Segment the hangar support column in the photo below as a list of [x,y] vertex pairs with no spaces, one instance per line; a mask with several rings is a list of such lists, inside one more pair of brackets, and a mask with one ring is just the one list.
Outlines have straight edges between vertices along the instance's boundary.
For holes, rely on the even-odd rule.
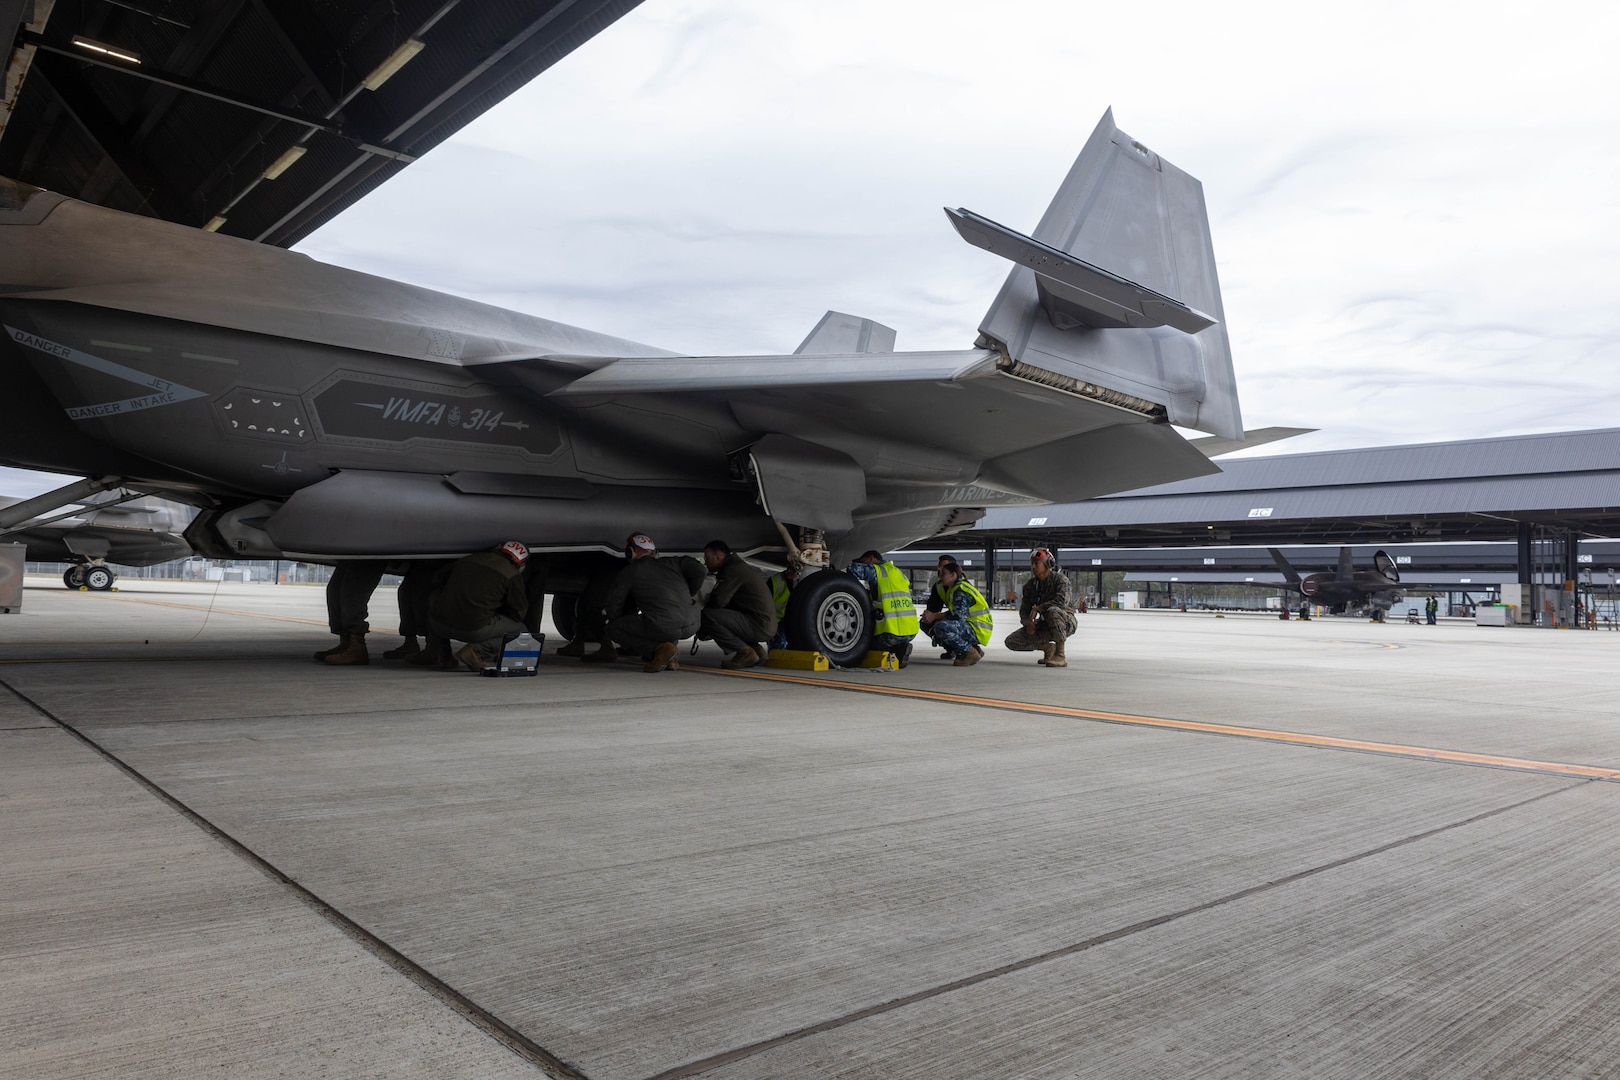
[[1517,579],[1519,583],[1519,604],[1518,619],[1522,624],[1529,621],[1531,613],[1536,610],[1536,591],[1534,579],[1532,540],[1532,529],[1530,523],[1521,520],[1518,524],[1517,541]]

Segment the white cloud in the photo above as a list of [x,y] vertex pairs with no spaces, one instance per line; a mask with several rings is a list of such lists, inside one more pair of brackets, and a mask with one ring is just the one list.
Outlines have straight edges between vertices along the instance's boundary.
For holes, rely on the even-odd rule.
[[1273,452],[1612,425],[1615,409],[1604,383],[1617,366],[1620,199],[1612,181],[1620,151],[1620,98],[1606,51],[1620,20],[1601,4],[1554,5],[1531,18],[1521,6],[1360,4],[1352,10],[1277,4],[1162,3],[1152,10],[1063,3],[686,3],[652,0],[303,245],[312,254],[693,353],[787,351],[829,306],[894,324],[903,348],[965,347],[1005,268],[954,238],[938,208],[962,204],[1015,226],[1031,226],[1097,117],[1112,104],[1120,125],[1205,182],[1247,423],[1322,426],[1323,433],[1273,447]]

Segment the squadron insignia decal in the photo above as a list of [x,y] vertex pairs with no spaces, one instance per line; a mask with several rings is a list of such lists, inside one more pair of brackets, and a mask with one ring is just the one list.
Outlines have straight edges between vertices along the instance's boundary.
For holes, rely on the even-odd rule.
[[496,392],[491,386],[475,385],[461,387],[415,383],[405,380],[347,373],[311,395],[312,411],[324,436],[395,445],[422,440],[468,448],[469,444],[518,450],[541,458],[555,453],[562,445],[561,429],[557,423],[529,401]]

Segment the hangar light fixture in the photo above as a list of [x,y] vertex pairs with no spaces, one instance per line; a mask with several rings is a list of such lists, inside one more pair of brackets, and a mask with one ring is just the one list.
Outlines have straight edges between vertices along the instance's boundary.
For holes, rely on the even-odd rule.
[[425,42],[415,38],[410,38],[400,45],[369,74],[362,81],[362,85],[369,90],[377,90],[425,47]]
[[75,46],[84,50],[139,65],[141,61],[140,56],[132,51],[124,48],[100,42],[78,35],[73,35],[72,42]]
[[262,177],[268,180],[275,180],[303,156],[307,151],[307,147],[301,144],[296,144],[287,150],[264,170]]
[[209,220],[203,227],[203,231],[211,232],[215,232],[227,222],[225,216],[216,215]]

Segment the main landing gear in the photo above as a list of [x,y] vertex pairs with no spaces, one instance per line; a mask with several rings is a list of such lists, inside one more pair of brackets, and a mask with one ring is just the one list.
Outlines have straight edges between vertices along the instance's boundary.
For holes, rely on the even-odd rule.
[[846,666],[861,660],[869,649],[873,628],[870,597],[866,589],[857,579],[843,572],[825,569],[805,577],[794,590],[786,612],[784,623],[791,649],[821,652],[833,665]]
[[77,590],[82,588],[92,591],[110,591],[117,577],[110,568],[100,564],[70,566],[63,574],[64,583],[68,589]]
[[830,553],[819,530],[804,528],[793,529],[779,520],[775,523],[788,549],[788,557],[800,565],[803,575],[793,591],[782,624],[791,650],[822,653],[833,666],[847,666],[858,662],[869,650],[874,625],[870,594],[861,582],[849,574],[830,568]]

